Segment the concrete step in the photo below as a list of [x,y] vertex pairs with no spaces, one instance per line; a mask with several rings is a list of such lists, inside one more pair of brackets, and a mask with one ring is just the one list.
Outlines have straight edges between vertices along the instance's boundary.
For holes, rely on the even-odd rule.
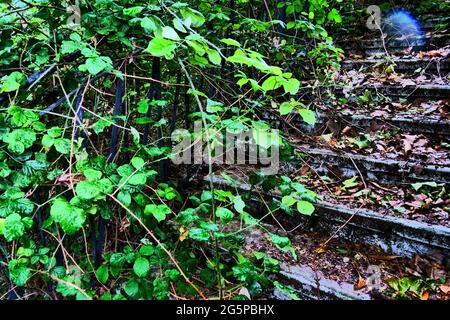
[[[450,59],[441,59],[439,57],[432,59],[406,58],[396,58],[392,59],[395,72],[400,73],[409,74],[420,73],[431,74],[439,76],[446,76],[450,71]],[[350,70],[354,69],[359,70],[371,70],[380,66],[387,66],[392,63],[382,59],[359,59],[357,60],[347,60],[342,63],[342,68],[345,70]]]
[[[450,260],[450,228],[444,226],[430,224],[388,215],[384,215],[374,211],[349,207],[324,201],[317,201],[315,205],[316,211],[311,217],[298,214],[280,216],[276,219],[283,221],[284,228],[296,228],[304,231],[328,234],[334,234],[338,231],[335,236],[349,241],[380,246],[382,250],[403,257],[412,258],[416,254],[424,256],[432,252],[438,251],[445,255],[448,264]],[[246,182],[236,176],[237,183],[233,185],[230,181],[215,175],[212,180],[217,187],[236,189],[246,191],[255,190]],[[252,201],[253,214],[260,218],[267,210],[256,197]],[[281,200],[281,196],[270,192],[270,196],[275,197]],[[209,178],[205,177],[205,183],[209,182]],[[338,230],[344,223],[345,227]]]
[[[411,183],[421,181],[434,181],[438,183],[450,184],[450,167],[444,166],[426,164],[415,161],[408,161],[385,158],[376,158],[372,156],[364,155],[348,152],[338,152],[323,148],[317,148],[306,145],[296,146],[297,151],[304,154],[310,165],[314,167],[319,174],[328,175],[334,175],[329,170],[330,166],[338,168],[342,177],[349,178],[362,175],[370,180],[382,183]],[[300,160],[294,160],[292,163],[292,170],[298,170],[303,166],[304,162]]]
[[[363,95],[368,90],[372,92],[372,95],[376,100],[378,93],[388,98],[392,98],[394,101],[400,98],[406,99],[410,101],[416,99],[428,99],[432,100],[447,99],[450,97],[450,85],[437,85],[433,84],[413,85],[407,85],[403,86],[399,85],[385,85],[379,84],[362,85],[351,89],[345,89],[348,94]],[[343,94],[344,89],[337,89],[337,94]]]
[[[318,135],[328,121],[332,121],[340,123],[344,126],[350,126],[362,130],[375,127],[384,126],[388,129],[400,129],[401,133],[406,134],[421,134],[435,138],[440,135],[444,137],[450,137],[450,119],[438,119],[435,117],[429,117],[420,115],[413,118],[402,115],[392,115],[374,116],[369,113],[359,113],[350,110],[346,111],[340,111],[335,114],[329,115],[324,112],[318,112],[316,115],[317,121],[314,127],[305,123],[302,118],[297,112],[293,111],[289,117],[290,124],[304,132],[311,135]],[[282,122],[277,118],[271,117],[266,119],[271,122],[276,128],[282,128]],[[284,129],[289,130],[289,126],[283,126]]]

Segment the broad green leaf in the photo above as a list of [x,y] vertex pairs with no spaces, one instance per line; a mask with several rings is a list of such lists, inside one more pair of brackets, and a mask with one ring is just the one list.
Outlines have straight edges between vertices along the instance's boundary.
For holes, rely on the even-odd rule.
[[10,92],[17,91],[20,87],[26,83],[26,76],[20,72],[14,71],[10,75],[2,77],[1,82],[0,93],[5,92]]
[[241,46],[239,42],[233,39],[225,38],[223,39],[220,40],[220,41],[228,45],[239,47]]
[[80,208],[73,206],[66,200],[62,198],[57,198],[53,203],[50,210],[50,214],[53,219],[60,224],[64,232],[70,235],[75,233],[83,227],[86,217],[84,210]]
[[70,154],[71,148],[71,141],[68,139],[63,138],[59,138],[54,141],[54,145],[57,151],[62,154]]
[[306,109],[299,109],[298,111],[302,118],[307,124],[311,125],[315,125],[316,121],[316,117],[314,112],[312,110]]
[[216,210],[216,216],[219,217],[224,224],[227,224],[231,222],[234,216],[233,212],[226,208],[221,207]]
[[309,216],[313,214],[315,210],[314,206],[310,202],[304,201],[298,201],[297,204],[297,210],[302,214],[307,215]]
[[7,216],[4,222],[3,231],[3,236],[4,234],[6,240],[9,241],[15,240],[19,238],[23,235],[25,230],[25,226],[20,215],[16,213],[14,213],[8,216]]
[[108,266],[106,265],[102,265],[97,269],[96,274],[97,279],[103,284],[106,284],[109,278],[109,273]]
[[285,205],[290,207],[290,206],[294,205],[297,201],[296,199],[290,196],[284,196],[282,199],[282,203]]
[[171,40],[158,37],[153,39],[152,39],[149,44],[145,51],[156,57],[164,57],[169,60],[173,58],[173,52],[176,48],[176,44]]
[[96,182],[88,181],[80,181],[76,186],[76,192],[78,196],[82,199],[86,200],[90,200],[95,198],[101,195],[101,189]]
[[134,261],[133,269],[134,273],[139,277],[142,278],[146,276],[150,270],[150,265],[149,261],[146,258],[140,257],[136,259],[135,263]]
[[164,38],[177,41],[181,39],[180,38],[177,33],[173,28],[169,26],[164,26],[162,30],[162,35]]
[[285,102],[280,105],[280,115],[286,115],[290,113],[294,108],[294,106],[289,102]]

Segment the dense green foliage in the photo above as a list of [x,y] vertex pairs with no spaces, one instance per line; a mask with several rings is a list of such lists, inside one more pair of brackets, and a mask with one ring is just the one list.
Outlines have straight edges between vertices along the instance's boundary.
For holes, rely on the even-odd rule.
[[[69,26],[64,1],[44,0],[12,1],[0,3],[0,79],[0,260],[2,272],[0,292],[7,295],[31,292],[39,298],[52,300],[55,296],[80,299],[167,299],[172,295],[203,298],[246,298],[238,290],[246,286],[252,299],[260,296],[266,287],[278,286],[281,290],[290,291],[278,283],[272,284],[270,275],[280,270],[278,261],[266,253],[254,252],[253,256],[242,255],[243,231],[257,227],[282,251],[295,253],[288,238],[268,232],[249,211],[251,195],[213,188],[186,188],[177,177],[178,169],[170,170],[168,178],[161,168],[171,167],[170,132],[175,128],[191,127],[192,121],[201,121],[208,130],[257,130],[257,145],[267,149],[271,126],[259,117],[266,111],[286,114],[296,108],[307,123],[315,124],[314,113],[296,98],[302,82],[314,78],[325,84],[339,65],[342,51],[334,46],[326,29],[342,22],[340,11],[345,4],[342,0],[280,1],[239,0],[233,1],[107,0],[79,1],[81,12],[80,26]],[[267,177],[255,172],[252,177],[253,184],[262,183],[267,190],[279,189],[283,201],[271,199],[268,214],[314,214],[315,194],[296,181],[276,176]],[[285,161],[292,156],[292,149],[281,135],[278,139]],[[63,101],[54,108],[47,108],[59,99]],[[206,171],[213,173],[212,165]]]

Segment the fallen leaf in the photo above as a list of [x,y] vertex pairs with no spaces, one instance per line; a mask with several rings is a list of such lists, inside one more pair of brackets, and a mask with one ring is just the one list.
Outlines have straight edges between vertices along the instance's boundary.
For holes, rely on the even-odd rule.
[[326,247],[322,245],[321,245],[314,251],[319,254],[324,253],[327,251]]
[[404,151],[405,155],[409,155],[411,153],[413,145],[417,137],[416,135],[403,135],[404,139],[402,140],[403,142],[404,147]]
[[450,292],[450,286],[446,285],[442,285],[438,288],[445,294],[446,294]]
[[365,287],[366,286],[366,282],[365,279],[360,276],[359,277],[358,283],[354,286],[355,291],[356,290],[359,290]]
[[423,294],[420,299],[425,301],[426,300],[430,299],[429,298],[429,294],[428,290],[425,290]]

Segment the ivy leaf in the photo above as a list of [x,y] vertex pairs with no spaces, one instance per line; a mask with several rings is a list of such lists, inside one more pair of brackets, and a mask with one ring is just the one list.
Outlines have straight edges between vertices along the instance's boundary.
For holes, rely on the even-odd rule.
[[23,235],[25,230],[25,226],[20,215],[16,213],[14,213],[6,217],[3,228],[3,234],[8,242],[19,238]]
[[60,224],[65,233],[71,235],[75,233],[83,227],[86,217],[84,210],[71,205],[68,201],[62,198],[57,198],[54,202],[50,210],[50,214],[53,219]]
[[315,125],[316,121],[316,118],[314,112],[308,109],[299,109],[298,111],[302,118],[307,124],[311,125]]
[[142,278],[146,276],[150,270],[150,265],[149,261],[146,258],[140,257],[134,262],[133,269],[134,273],[139,277]]
[[175,50],[176,46],[176,45],[172,40],[166,39],[159,37],[155,37],[157,38],[152,39],[149,44],[145,51],[156,57],[164,57],[169,60],[173,58],[173,51]]
[[226,208],[221,207],[216,210],[216,216],[219,217],[224,224],[227,224],[231,222],[234,216],[233,212]]
[[297,204],[297,210],[302,214],[310,216],[314,213],[315,209],[313,205],[309,202],[305,201],[298,201]]

